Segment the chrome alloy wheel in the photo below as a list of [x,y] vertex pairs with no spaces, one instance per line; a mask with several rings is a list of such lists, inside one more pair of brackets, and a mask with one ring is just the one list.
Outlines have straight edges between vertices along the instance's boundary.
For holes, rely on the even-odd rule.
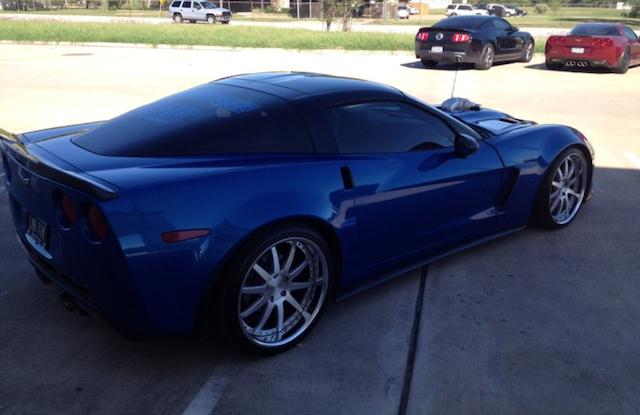
[[485,55],[483,58],[483,63],[486,67],[490,67],[493,65],[494,53],[493,48],[487,48]]
[[588,181],[588,173],[587,163],[583,155],[579,152],[573,152],[561,161],[553,177],[549,200],[550,213],[554,222],[560,225],[570,222],[575,216],[584,200]]
[[240,288],[237,312],[243,334],[252,342],[263,347],[279,347],[296,339],[312,324],[321,309],[328,291],[329,273],[327,260],[322,250],[315,242],[303,237],[289,237],[276,242],[263,251],[251,265],[244,277]]
[[525,50],[525,59],[527,62],[530,61],[533,55],[533,51],[534,47],[533,43],[528,43]]

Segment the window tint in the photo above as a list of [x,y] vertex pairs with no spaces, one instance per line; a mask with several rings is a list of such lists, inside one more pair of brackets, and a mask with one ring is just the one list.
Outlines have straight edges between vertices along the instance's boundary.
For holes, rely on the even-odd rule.
[[628,27],[624,27],[624,31],[627,38],[631,41],[637,41],[638,39],[638,38],[633,30],[632,30]]
[[476,16],[457,16],[455,17],[450,17],[442,20],[438,22],[431,27],[436,28],[444,28],[461,29],[474,29],[480,27],[485,21],[485,20]]
[[569,32],[570,35],[589,36],[621,36],[617,29],[614,25],[594,24],[579,24]]
[[185,1],[184,3],[183,1],[182,7],[185,8],[191,8],[191,2],[189,1]]
[[503,31],[510,28],[511,26],[510,24],[502,19],[496,18],[498,19],[493,19],[493,23],[496,29]]
[[459,6],[459,9],[464,10],[472,10],[472,7],[470,6]]
[[75,144],[95,153],[114,156],[162,156],[261,153],[312,153],[313,149],[306,127],[296,110],[283,100],[257,91],[214,83],[194,88],[142,107],[120,116],[89,132],[74,139]]
[[171,4],[171,8],[172,7],[178,8],[180,5],[181,1],[175,1]]
[[453,131],[439,118],[408,104],[400,102],[372,102],[368,103],[331,108],[327,110],[333,132],[342,153],[392,153],[438,149],[453,146],[455,136]]
[[451,10],[456,8],[456,6],[454,5],[450,5],[446,7],[448,8],[446,9]]

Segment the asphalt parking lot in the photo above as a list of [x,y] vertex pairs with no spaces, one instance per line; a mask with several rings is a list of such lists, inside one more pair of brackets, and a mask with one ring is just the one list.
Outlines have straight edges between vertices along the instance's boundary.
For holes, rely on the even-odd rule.
[[174,92],[227,75],[266,70],[304,70],[359,77],[389,83],[430,102],[440,102],[450,96],[455,79],[455,95],[541,123],[565,123],[580,129],[596,147],[595,195],[572,225],[556,233],[530,229],[445,259],[330,307],[313,333],[292,351],[270,358],[248,357],[219,345],[214,339],[168,339],[137,343],[125,340],[99,318],[68,313],[58,302],[56,288],[40,283],[17,244],[9,218],[6,191],[0,192],[0,413],[15,414],[176,414],[272,414],[398,414],[483,413],[640,414],[640,221],[640,66],[625,74],[550,72],[543,68],[541,55],[528,64],[501,65],[486,71],[421,68],[410,54],[226,50],[212,48],[199,50],[58,46],[0,45],[0,127],[17,132],[106,118]]

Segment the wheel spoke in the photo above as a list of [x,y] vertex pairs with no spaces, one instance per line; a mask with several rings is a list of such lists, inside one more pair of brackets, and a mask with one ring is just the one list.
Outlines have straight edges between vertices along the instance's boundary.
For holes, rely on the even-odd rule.
[[285,272],[289,272],[289,271],[291,267],[295,256],[296,246],[295,242],[291,242],[291,248],[289,252],[289,254],[283,269]]
[[266,302],[267,301],[266,296],[262,296],[252,304],[245,310],[241,312],[241,318],[245,318],[253,314],[259,310]]
[[314,285],[314,281],[308,281],[304,282],[296,282],[289,284],[289,290],[292,291],[310,288]]
[[309,261],[307,260],[305,260],[292,271],[289,273],[290,277],[292,280],[299,276],[305,268],[309,265]]
[[577,199],[579,199],[581,195],[572,189],[568,188],[567,189],[567,193],[572,196],[576,198]]
[[270,274],[259,265],[257,263],[253,265],[252,269],[262,278],[267,282],[271,280],[271,274]]
[[278,341],[282,339],[283,334],[284,318],[284,306],[283,302],[279,302],[276,304],[277,314],[277,339]]
[[303,308],[299,303],[293,296],[289,295],[288,294],[285,298],[285,299],[296,311],[302,315],[306,322],[310,317],[310,314],[305,310]]
[[552,184],[553,187],[560,188],[562,187],[560,183],[555,181],[553,181]]
[[273,310],[274,306],[274,304],[270,302],[265,309],[262,316],[260,321],[256,327],[254,328],[254,332],[261,331],[269,318]]
[[280,272],[280,265],[279,261],[278,252],[276,247],[275,245],[271,247],[271,252],[273,263],[273,270],[274,274]]
[[555,210],[559,203],[561,199],[561,197],[557,196],[553,201],[550,208],[550,210],[553,214],[554,209]]
[[242,294],[251,295],[263,294],[267,286],[265,285],[259,285],[257,286],[246,286],[242,287],[241,292]]

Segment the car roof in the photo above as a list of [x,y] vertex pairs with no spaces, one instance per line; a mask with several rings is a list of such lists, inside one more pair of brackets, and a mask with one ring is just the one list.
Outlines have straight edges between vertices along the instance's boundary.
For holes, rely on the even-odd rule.
[[365,80],[306,72],[265,72],[240,75],[224,78],[214,81],[247,88],[269,93],[285,99],[291,100],[310,97],[318,99],[325,97],[345,97],[360,96],[367,99],[381,99],[395,97],[404,97],[403,93],[399,90],[389,86]]

